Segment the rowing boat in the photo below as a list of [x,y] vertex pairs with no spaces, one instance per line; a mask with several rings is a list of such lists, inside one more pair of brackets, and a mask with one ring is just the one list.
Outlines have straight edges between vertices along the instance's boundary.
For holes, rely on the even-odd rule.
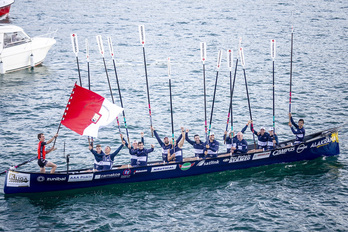
[[198,159],[195,157],[187,158],[182,162],[176,162],[164,163],[159,161],[155,162],[150,162],[145,166],[132,167],[127,165],[115,165],[111,170],[96,172],[92,172],[87,169],[64,171],[59,171],[53,174],[47,173],[12,171],[8,171],[6,175],[4,190],[5,194],[33,193],[40,192],[59,191],[83,188],[87,188],[107,185],[148,181],[184,177],[231,170],[243,169],[274,164],[281,163],[286,163],[307,160],[312,160],[321,157],[339,155],[339,150],[338,127],[336,127],[306,136],[304,142],[297,145],[293,145],[294,140],[282,142],[277,149],[266,151],[261,151],[238,154],[219,154],[217,158]]

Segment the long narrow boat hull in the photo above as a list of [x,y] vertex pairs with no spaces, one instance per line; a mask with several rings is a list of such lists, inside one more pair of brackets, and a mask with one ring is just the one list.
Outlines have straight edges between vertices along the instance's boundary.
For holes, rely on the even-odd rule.
[[222,154],[215,158],[201,159],[197,160],[196,158],[187,159],[183,162],[163,164],[162,162],[157,162],[151,163],[146,166],[126,168],[115,167],[111,170],[98,172],[89,172],[86,170],[73,170],[68,172],[58,172],[54,174],[49,174],[9,171],[6,176],[4,190],[5,194],[30,193],[68,190],[72,189],[93,187],[114,184],[148,181],[153,180],[184,177],[222,171],[242,169],[280,163],[285,163],[306,160],[310,160],[325,156],[333,156],[339,154],[338,127],[311,135],[306,136],[306,142],[295,146],[285,146],[292,141],[282,143],[283,147],[271,151],[267,151],[236,155]]

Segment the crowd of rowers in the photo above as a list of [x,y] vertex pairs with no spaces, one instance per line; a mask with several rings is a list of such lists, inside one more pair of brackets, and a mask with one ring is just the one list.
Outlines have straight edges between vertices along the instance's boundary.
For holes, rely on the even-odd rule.
[[[164,163],[173,162],[189,161],[191,158],[183,159],[183,147],[185,140],[194,147],[195,155],[195,159],[214,158],[218,156],[219,148],[220,143],[215,138],[215,134],[210,132],[209,139],[205,142],[203,142],[198,135],[194,135],[194,141],[188,138],[189,129],[181,128],[181,134],[174,142],[170,141],[168,137],[164,137],[163,142],[161,139],[156,130],[152,127],[150,127],[162,149],[162,159]],[[252,121],[248,121],[242,130],[235,135],[234,132],[224,132],[223,139],[225,141],[227,150],[226,153],[230,155],[237,154],[269,150],[275,149],[279,144],[277,135],[274,132],[272,126],[267,133],[265,128],[261,126],[260,131],[253,130]],[[128,147],[131,157],[131,161],[130,165],[121,166],[121,168],[127,167],[146,166],[148,159],[148,154],[154,151],[154,145],[152,145],[150,149],[144,149],[144,133],[141,133],[141,141],[134,140],[132,144],[128,144],[121,134],[122,143],[115,152],[111,153],[111,149],[108,145],[103,152],[100,144],[96,145],[96,150],[95,151],[90,143],[89,149],[93,154],[95,159],[94,164],[94,171],[99,171],[112,169],[115,156],[121,151],[124,146]],[[296,125],[290,113],[289,116],[289,125],[292,131],[296,135],[295,146],[303,141],[305,135],[304,120],[300,119]],[[251,130],[258,138],[257,150],[248,151],[248,142],[242,137],[249,125]]]

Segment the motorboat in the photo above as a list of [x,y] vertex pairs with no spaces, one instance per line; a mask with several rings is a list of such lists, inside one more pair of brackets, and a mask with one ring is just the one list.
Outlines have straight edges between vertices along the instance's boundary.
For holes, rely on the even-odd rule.
[[2,74],[30,67],[36,66],[42,63],[51,47],[57,42],[53,37],[55,32],[51,32],[45,35],[31,38],[28,34],[25,33],[23,29],[17,26],[5,24],[0,24],[0,73]]
[[2,16],[6,17],[9,13],[11,5],[14,3],[14,0],[0,0],[0,17],[4,17]]

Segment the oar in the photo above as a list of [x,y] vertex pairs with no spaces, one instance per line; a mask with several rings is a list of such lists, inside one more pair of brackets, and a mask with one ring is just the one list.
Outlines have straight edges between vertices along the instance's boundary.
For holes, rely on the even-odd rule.
[[276,48],[276,42],[273,38],[271,41],[271,54],[273,66],[273,85],[272,83],[273,89],[273,131],[275,134],[275,64]]
[[205,124],[205,133],[206,141],[208,141],[207,123],[207,119],[206,104],[206,87],[205,74],[205,70],[206,52],[206,44],[205,42],[201,42],[200,45],[201,54],[201,58],[203,65],[203,79],[204,97],[204,106]]
[[172,99],[171,82],[171,69],[170,58],[168,58],[168,70],[169,84],[170,98],[170,102],[171,118],[172,135],[172,148],[175,149],[174,142],[175,141],[174,134],[174,129],[173,114]]
[[[230,114],[232,111],[232,70],[233,52],[230,48],[228,51],[227,49],[227,61],[230,74],[230,101],[228,114],[226,128],[225,132],[226,131],[227,131],[229,123],[230,118]],[[233,129],[233,121],[231,118],[231,132]],[[224,139],[224,145],[226,142],[227,134]]]
[[[247,96],[248,102],[249,111],[250,117],[251,122],[252,120],[252,114],[251,109],[249,96],[248,91],[247,81],[245,69],[245,62],[243,49],[244,48],[240,47],[239,53],[241,61],[242,67],[243,65],[243,70],[245,82]],[[252,129],[254,145],[254,149],[256,149],[256,144],[255,140],[254,129]],[[253,128],[253,123],[251,123],[251,127]]]
[[6,170],[0,173],[0,175],[4,174],[11,170],[17,169],[19,167],[32,161],[38,158],[37,154],[36,156],[35,156],[31,158],[26,161],[24,161],[24,162],[14,166],[13,167]]
[[[122,97],[119,82],[117,72],[114,56],[114,51],[111,37],[108,37],[108,44],[111,57],[112,57],[113,63],[116,79],[117,85],[120,101],[121,107],[124,108],[123,105]],[[130,142],[128,130],[126,121],[125,110],[123,110],[122,113],[123,113],[123,117],[126,131],[127,136],[128,144],[130,144]]]
[[218,55],[217,66],[217,70],[215,84],[213,97],[213,101],[212,106],[211,113],[209,126],[208,137],[210,136],[211,127],[212,123],[213,113],[215,100],[217,84],[219,71],[221,64],[222,50],[219,50]]
[[[139,31],[140,41],[143,47],[143,56],[144,60],[145,74],[146,80],[147,92],[148,104],[150,120],[150,125],[152,129],[152,121],[151,106],[150,102],[149,85],[148,80],[147,69],[145,53],[145,34],[144,25],[139,25]],[[153,138],[153,132],[151,129],[151,134]]]
[[[102,39],[101,35],[97,35],[96,37],[98,45],[99,50],[103,60],[105,71],[108,83],[111,96],[113,104],[115,104],[112,91],[110,82],[108,73],[104,56],[104,48]],[[119,132],[122,137],[121,129],[120,128],[120,124],[117,116],[116,118],[118,127],[119,128]]]
[[[90,71],[89,60],[90,62],[89,55],[89,47],[88,40],[86,37],[85,41],[86,49],[86,60],[87,64],[88,76],[88,86],[89,90],[91,90],[90,77]],[[93,137],[90,138],[88,135],[88,140],[89,146],[90,144],[93,148]]]
[[78,70],[80,85],[81,86],[82,86],[82,82],[81,78],[79,65],[78,56],[79,49],[78,44],[77,34],[73,33],[72,35],[71,33],[71,39],[73,51],[76,57],[77,66]]
[[291,104],[292,88],[292,72],[293,56],[293,27],[292,25],[291,34],[291,54],[290,69],[290,88],[289,103],[289,113],[291,113]]

